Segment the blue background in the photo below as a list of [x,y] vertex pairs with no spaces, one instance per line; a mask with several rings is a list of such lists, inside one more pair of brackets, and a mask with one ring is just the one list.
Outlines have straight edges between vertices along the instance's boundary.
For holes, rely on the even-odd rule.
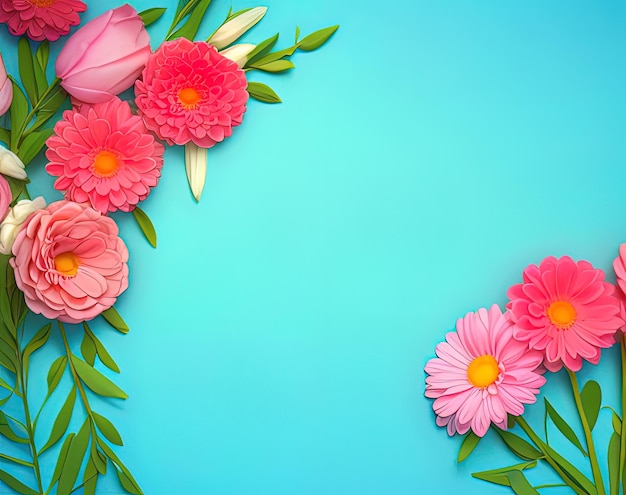
[[[159,235],[158,250],[147,245],[130,216],[115,215],[131,253],[131,285],[116,306],[132,329],[125,337],[101,323],[93,325],[123,370],[115,380],[131,397],[124,402],[93,400],[94,408],[115,422],[127,446],[117,450],[148,495],[403,495],[428,493],[505,494],[510,490],[472,479],[469,473],[516,463],[491,432],[468,460],[458,466],[455,458],[461,442],[435,426],[432,402],[424,398],[424,365],[458,317],[481,306],[506,303],[506,288],[520,280],[523,268],[550,255],[587,259],[609,273],[620,242],[626,239],[626,10],[624,1],[445,1],[399,0],[395,2],[310,0],[270,0],[268,16],[245,39],[256,43],[280,30],[280,47],[289,46],[297,23],[304,34],[335,23],[342,27],[322,50],[295,55],[296,70],[276,77],[254,72],[250,79],[270,83],[285,103],[273,106],[251,101],[243,124],[230,139],[210,150],[207,183],[200,204],[194,203],[186,183],[182,149],[168,149],[161,183],[142,206],[152,217]],[[602,382],[606,405],[618,404],[619,349],[610,349],[597,367],[585,366],[580,379],[594,376]],[[46,366],[63,351],[56,334],[35,362],[33,400],[45,393]],[[544,392],[576,428],[565,376],[551,375]],[[57,199],[40,161],[31,165],[32,192]],[[230,1],[214,0],[201,33],[208,35],[227,13]],[[0,44],[10,72],[17,75],[16,42],[2,26]],[[595,432],[601,457],[605,455],[611,416],[603,410]],[[174,9],[150,30],[154,47],[161,41]],[[581,466],[584,460],[552,431],[554,444]],[[528,408],[528,421],[540,428],[544,408],[540,403]],[[118,3],[91,2],[85,21]],[[537,469],[528,475],[535,484],[555,481],[548,471]],[[102,493],[120,494],[117,480],[110,476],[101,484]],[[51,423],[64,398],[59,392],[43,420]],[[77,353],[82,331],[76,326],[70,339]],[[149,0],[133,0],[138,10],[158,5]],[[236,0],[234,9],[256,6],[249,0]],[[55,457],[50,455],[43,468],[50,474]]]

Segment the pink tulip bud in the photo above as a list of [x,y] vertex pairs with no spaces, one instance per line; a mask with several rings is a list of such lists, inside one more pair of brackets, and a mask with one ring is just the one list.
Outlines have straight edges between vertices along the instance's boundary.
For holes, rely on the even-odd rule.
[[149,36],[142,20],[133,7],[127,4],[118,8],[108,11],[84,25],[70,37],[58,57],[56,63],[56,75],[62,80],[61,85],[69,94],[85,103],[97,103],[104,102],[132,86],[141,73],[151,53]]
[[8,110],[10,106],[12,101],[13,93],[12,82],[8,79],[7,74],[1,54],[0,55],[0,115],[4,114]]

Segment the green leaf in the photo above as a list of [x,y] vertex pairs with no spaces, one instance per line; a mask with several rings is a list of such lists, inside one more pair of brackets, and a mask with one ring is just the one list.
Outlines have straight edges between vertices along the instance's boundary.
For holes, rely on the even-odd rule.
[[121,316],[114,307],[112,307],[102,313],[103,318],[114,328],[120,332],[126,334],[129,332],[129,328]]
[[107,468],[107,460],[106,456],[99,451],[97,447],[97,442],[93,442],[91,450],[91,459],[97,471],[101,474],[106,474]]
[[60,451],[55,467],[51,481],[50,486],[51,487],[58,481],[61,475],[70,446],[75,435],[74,433],[70,433],[65,439]]
[[296,26],[295,33],[295,39],[294,43],[297,44],[298,44],[298,40],[300,35],[300,27],[298,26]]
[[[115,469],[121,484],[126,491],[134,495],[144,495],[138,484],[124,464],[120,460],[109,446],[98,438],[98,445],[101,447],[105,454],[114,464]],[[124,476],[120,476],[121,473]]]
[[512,433],[495,428],[495,430],[505,443],[512,453],[525,460],[536,460],[544,457],[542,453],[534,447],[528,442],[522,438]]
[[31,462],[26,461],[7,455],[0,453],[0,459],[6,460],[20,465],[32,468],[34,468],[34,464]]
[[295,68],[295,66],[290,60],[278,60],[269,62],[262,65],[258,62],[249,67],[267,72],[277,73],[286,71]]
[[29,342],[24,349],[22,359],[25,372],[27,374],[28,372],[30,357],[33,353],[44,345],[47,341],[50,335],[52,324],[48,323],[37,332]]
[[86,322],[83,322],[85,333],[90,339],[94,345],[95,351],[104,365],[111,370],[117,373],[121,372],[118,365],[110,355],[100,340],[96,336],[90,328]]
[[165,8],[150,8],[139,13],[139,15],[142,19],[145,27],[146,27],[152,24],[156,21],[164,14],[167,9]]
[[125,399],[129,396],[126,393],[96,369],[90,366],[79,358],[74,355],[71,356],[71,361],[80,379],[95,393],[102,396]]
[[465,460],[473,451],[480,441],[481,437],[477,436],[472,430],[466,435],[462,444],[460,448],[457,460],[458,464],[459,463]]
[[260,43],[248,54],[247,61],[244,67],[247,67],[256,61],[260,59],[272,49],[275,45],[279,38],[279,32],[273,36],[265,40]]
[[41,105],[37,112],[34,124],[30,128],[28,132],[33,132],[44,125],[49,119],[53,117],[56,113],[68,99],[67,94],[64,90],[58,89],[52,92],[42,107]]
[[39,455],[40,455],[59,441],[66,432],[70,422],[74,407],[76,396],[76,387],[72,387],[62,407],[53,424],[50,436],[46,443],[39,451]]
[[514,492],[518,495],[539,495],[539,492],[532,487],[524,475],[521,471],[512,471],[507,474],[510,484],[510,485]]
[[86,419],[76,436],[72,440],[66,457],[58,484],[57,491],[57,495],[69,495],[73,490],[74,484],[78,476],[79,471],[86,453],[90,437],[90,424],[89,419]]
[[50,396],[56,388],[60,382],[65,371],[67,364],[67,356],[61,356],[52,363],[47,376],[47,382],[48,388],[47,395]]
[[45,40],[40,43],[39,47],[36,52],[35,57],[37,64],[42,70],[44,74],[46,73],[49,57],[50,50],[49,41]]
[[28,439],[18,436],[12,429],[8,422],[6,415],[0,410],[0,434],[6,438],[14,442],[22,444],[28,444]]
[[152,247],[156,248],[157,244],[157,235],[154,227],[149,217],[143,210],[137,207],[133,211],[133,215],[145,237],[152,246]]
[[119,433],[113,424],[106,418],[102,416],[94,411],[92,411],[93,416],[97,427],[108,441],[116,445],[122,446],[123,442],[121,437]]
[[40,152],[48,139],[54,132],[52,128],[42,130],[29,133],[22,141],[19,145],[20,153],[19,152],[20,157],[25,164],[33,160]]
[[33,57],[28,39],[23,35],[18,42],[18,67],[21,81],[30,100],[33,104],[38,101],[38,94],[34,70]]
[[[274,61],[289,57],[294,54],[297,49],[297,45],[275,52],[270,53],[265,55],[261,58],[255,61],[254,64],[256,66],[264,65]],[[251,66],[250,62],[248,62],[247,67]]]
[[548,445],[544,443],[543,447],[552,460],[564,471],[569,478],[589,494],[592,495],[596,495],[597,491],[594,485],[585,475]]
[[281,103],[282,101],[279,96],[275,93],[273,89],[266,85],[262,83],[254,82],[248,82],[247,90],[250,96],[251,97],[263,102],[268,103]]
[[554,408],[550,403],[547,398],[544,398],[546,410],[547,413],[555,425],[564,436],[575,446],[576,446],[585,457],[589,457],[587,453],[573,430]]
[[11,134],[10,130],[0,127],[0,141],[6,144],[7,145],[9,145],[11,136]]
[[24,484],[5,471],[0,469],[0,480],[4,483],[9,487],[19,493],[25,495],[38,495],[38,492],[37,492]]
[[301,40],[299,44],[299,49],[305,51],[311,51],[316,49],[320,47],[336,32],[340,25],[336,25],[321,29],[310,34]]
[[593,430],[599,414],[602,398],[601,387],[595,380],[589,380],[584,386],[581,393],[581,399],[584,413],[589,424],[590,429]]
[[530,462],[522,463],[507,467],[472,473],[471,476],[478,479],[506,486],[511,486],[509,479],[507,475],[513,471],[520,471],[533,468],[537,465],[537,461],[532,461]]
[[191,13],[189,17],[182,27],[169,36],[167,40],[177,39],[175,38],[183,37],[193,41],[198,31],[201,22],[207,9],[212,1],[210,0],[200,0]]
[[614,412],[613,411],[612,418],[612,425],[615,433],[616,433],[621,436],[621,430],[622,422],[618,414]]
[[25,95],[21,88],[13,81],[13,97],[9,112],[11,123],[12,132],[11,135],[10,149],[15,152],[18,148],[18,141],[20,137],[18,130],[27,124],[25,121],[29,112],[29,106]]
[[84,488],[83,495],[95,495],[96,488],[98,476],[98,471],[95,466],[92,458],[91,457],[86,466],[85,471],[83,477]]
[[609,479],[610,495],[619,495],[619,490],[620,478],[619,474],[620,468],[620,435],[613,433],[610,440],[608,448],[608,455],[607,459],[608,461]]
[[[93,367],[95,363],[95,358],[97,353],[96,346],[91,337],[89,333],[85,330],[83,337],[80,348],[82,355],[84,359],[89,365]],[[84,326],[87,323],[83,323]]]

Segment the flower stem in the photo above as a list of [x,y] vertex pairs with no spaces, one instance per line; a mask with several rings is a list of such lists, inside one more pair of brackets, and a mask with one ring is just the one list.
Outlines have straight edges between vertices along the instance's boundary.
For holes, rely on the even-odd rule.
[[595,448],[591,431],[587,418],[584,411],[580,394],[577,378],[575,373],[568,369],[567,370],[571,382],[573,395],[580,418],[584,433],[594,481],[598,495],[605,495],[605,490]]
[[[624,476],[624,471],[626,468],[626,422],[624,416],[626,412],[626,336],[623,336],[620,347],[621,347],[622,373],[622,412],[621,425],[620,448],[619,473],[619,480],[623,482]],[[622,484],[622,494],[626,495],[626,485]]]

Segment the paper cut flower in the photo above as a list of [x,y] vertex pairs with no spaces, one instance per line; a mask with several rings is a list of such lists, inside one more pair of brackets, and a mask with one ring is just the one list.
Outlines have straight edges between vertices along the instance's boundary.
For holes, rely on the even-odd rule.
[[471,428],[476,435],[483,437],[492,423],[502,429],[507,428],[507,414],[518,416],[524,412],[524,404],[534,403],[540,387],[546,382],[541,365],[543,354],[538,351],[528,350],[527,346],[513,339],[512,324],[508,312],[502,313],[498,306],[494,305],[489,310],[482,308],[475,313],[470,312],[456,322],[456,332],[448,332],[445,341],[438,344],[436,348],[437,357],[430,360],[426,366],[426,397],[435,399],[433,408],[437,416],[436,421],[438,426],[446,426],[449,435],[456,433],[464,434]]
[[232,128],[242,123],[248,97],[246,76],[236,63],[219,54],[214,47],[205,42],[191,42],[183,37],[163,44],[150,58],[140,80],[135,83],[136,103],[147,127],[170,145],[183,145],[191,141],[201,148],[210,148],[232,134]]
[[19,232],[23,224],[30,215],[36,211],[45,207],[46,203],[43,197],[38,197],[33,200],[20,200],[14,207],[10,208],[5,218],[0,223],[0,254],[10,255],[12,252],[12,247]]
[[614,285],[604,281],[604,273],[586,261],[575,262],[572,258],[565,256],[561,258],[549,257],[543,260],[539,266],[531,265],[523,271],[523,283],[512,286],[508,292],[509,302],[506,307],[511,310],[515,338],[526,343],[530,349],[536,349],[544,352],[544,366],[551,371],[557,371],[563,366],[573,371],[581,370],[583,359],[595,364],[599,362],[602,348],[609,348],[615,343],[614,334],[625,323],[619,316],[620,308]]
[[1,174],[0,177],[0,222],[6,216],[9,210],[10,203],[12,202],[12,195],[9,183]]
[[0,146],[0,174],[21,180],[25,180],[27,177],[24,164],[17,155],[8,149],[1,145]]
[[245,65],[248,59],[248,55],[256,48],[256,45],[252,44],[243,43],[234,45],[219,52],[221,55],[235,62],[241,69]]
[[92,106],[84,105],[79,110],[75,109],[64,112],[63,117],[54,127],[55,134],[48,139],[46,156],[50,162],[46,166],[46,171],[57,178],[54,185],[55,189],[65,192],[65,198],[78,202],[88,202],[103,214],[117,210],[130,211],[149,194],[151,188],[157,186],[163,164],[164,147],[149,133],[140,117],[132,114],[128,103],[115,98],[109,101]]
[[19,36],[25,33],[30,39],[37,41],[49,40],[54,41],[69,33],[71,27],[80,24],[79,13],[84,12],[87,8],[86,4],[79,0],[0,0],[0,23],[7,23],[10,34]]
[[0,116],[7,112],[11,104],[13,95],[13,89],[11,80],[8,77],[4,63],[0,53]]
[[26,304],[34,313],[69,323],[77,323],[94,318],[113,305],[117,297],[128,287],[128,252],[124,243],[118,236],[118,227],[112,219],[101,214],[87,205],[62,200],[51,204],[47,208],[38,210],[29,217],[22,227],[13,245],[14,258],[9,261],[14,269],[17,287],[24,292]]
[[221,26],[216,31],[210,38],[208,42],[220,50],[225,47],[231,44],[238,39],[261,20],[267,12],[267,7],[256,7],[245,11],[227,21]]
[[84,25],[70,37],[58,56],[56,63],[56,75],[62,80],[61,85],[71,96],[85,103],[97,103],[104,102],[131,87],[143,69],[151,52],[149,36],[142,20],[133,7],[126,5],[106,12]]

